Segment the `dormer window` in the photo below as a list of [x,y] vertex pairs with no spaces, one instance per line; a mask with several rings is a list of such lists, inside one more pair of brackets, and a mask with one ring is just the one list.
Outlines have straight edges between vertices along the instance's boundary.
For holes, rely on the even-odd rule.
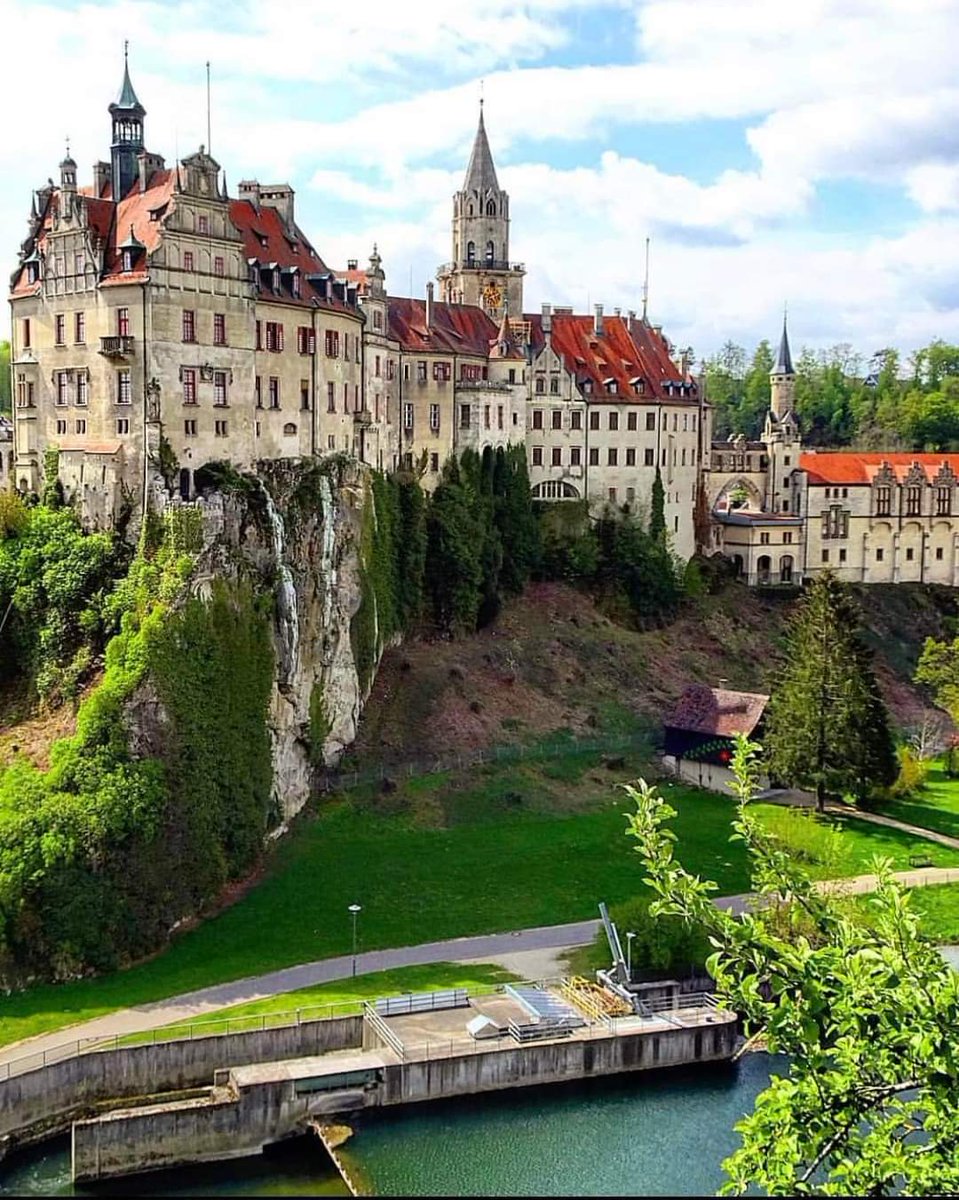
[[249,281],[254,284],[258,283],[259,264],[257,258],[249,258],[248,261]]
[[123,272],[131,272],[133,269],[134,257],[132,249],[125,249],[122,253],[122,268]]
[[31,261],[26,264],[27,276],[27,283],[32,284],[39,282],[40,276],[40,266],[39,261]]
[[582,390],[584,394],[591,394],[593,389],[592,388],[592,381],[588,379],[583,381]]
[[616,394],[618,390],[618,386],[616,380],[612,378],[608,378],[603,381],[605,390],[609,394]]
[[272,288],[275,293],[280,292],[280,271],[278,267],[274,267],[272,271]]
[[291,293],[294,298],[300,298],[300,278],[298,273],[294,272],[291,279]]

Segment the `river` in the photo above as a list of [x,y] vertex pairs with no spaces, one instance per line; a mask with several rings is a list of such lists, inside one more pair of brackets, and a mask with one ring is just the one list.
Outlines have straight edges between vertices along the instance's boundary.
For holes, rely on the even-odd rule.
[[[533,1088],[357,1116],[355,1137],[340,1151],[364,1192],[380,1195],[698,1195],[714,1193],[722,1181],[721,1161],[738,1143],[732,1125],[746,1113],[776,1067],[783,1071],[786,1061],[749,1053],[738,1064],[676,1069],[552,1087]],[[111,1187],[98,1186],[96,1194],[173,1196],[196,1195],[346,1195],[346,1190],[317,1141],[303,1137],[261,1156],[119,1180]],[[0,1195],[92,1195],[93,1189],[73,1188],[69,1176],[69,1138],[11,1157],[0,1177]]]

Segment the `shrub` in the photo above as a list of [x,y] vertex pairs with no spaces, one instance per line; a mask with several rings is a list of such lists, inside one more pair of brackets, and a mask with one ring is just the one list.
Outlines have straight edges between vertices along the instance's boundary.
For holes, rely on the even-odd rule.
[[911,746],[904,744],[897,747],[897,754],[899,769],[897,777],[890,789],[890,794],[898,798],[906,798],[914,796],[924,788],[929,768],[929,763],[921,759]]
[[841,829],[829,822],[823,820],[810,810],[782,807],[764,816],[764,823],[774,835],[781,841],[794,857],[803,862],[826,868],[836,873],[844,863],[847,855]]
[[[669,916],[652,916],[649,911],[651,897],[641,896],[611,908],[610,915],[619,932],[624,954],[627,954],[627,932],[634,933],[630,958],[633,975],[668,975],[672,973],[686,974],[692,969],[703,969],[711,948],[702,930],[685,922],[682,918]],[[600,957],[604,952],[608,963],[608,948],[604,931],[600,930],[596,942]]]

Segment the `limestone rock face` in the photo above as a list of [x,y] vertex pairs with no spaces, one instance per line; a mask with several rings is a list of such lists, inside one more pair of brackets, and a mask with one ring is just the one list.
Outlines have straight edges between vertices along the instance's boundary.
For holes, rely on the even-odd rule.
[[284,822],[300,810],[310,796],[316,767],[334,763],[354,738],[363,700],[350,637],[351,620],[361,605],[360,533],[368,490],[363,466],[339,463],[325,467],[280,461],[260,464],[257,477],[245,477],[248,487],[215,492],[197,502],[203,514],[203,545],[191,586],[198,595],[207,595],[216,578],[251,581],[272,603],[275,670],[269,715],[277,815]]

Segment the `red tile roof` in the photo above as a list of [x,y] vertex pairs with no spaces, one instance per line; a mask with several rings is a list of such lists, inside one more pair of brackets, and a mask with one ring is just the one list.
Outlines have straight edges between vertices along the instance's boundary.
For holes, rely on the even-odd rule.
[[902,481],[914,465],[918,465],[928,480],[932,481],[938,474],[943,464],[947,464],[955,474],[959,477],[959,455],[939,453],[886,452],[860,453],[807,451],[800,454],[800,468],[807,472],[809,483],[813,485],[848,484],[869,486],[884,464],[888,464],[898,481]]
[[426,300],[392,297],[388,297],[389,336],[399,341],[402,349],[410,352],[459,354],[486,358],[497,333],[496,325],[481,308],[469,305],[453,305],[441,302],[433,302],[430,330],[426,326]]
[[[352,308],[334,299],[326,299],[325,290],[321,282],[310,283],[308,275],[340,274],[330,270],[298,226],[287,229],[278,210],[268,205],[255,206],[248,198],[230,201],[230,218],[243,237],[246,258],[256,258],[261,265],[275,263],[281,270],[282,289],[279,295],[275,294],[261,275],[259,281],[259,296],[265,300],[302,307],[331,309],[354,312]],[[294,266],[300,270],[300,294],[298,298],[293,296],[290,288],[291,270]]]
[[675,710],[665,723],[668,727],[689,732],[729,737],[737,733],[751,734],[758,724],[769,698],[765,695],[712,688],[701,684],[693,684],[686,688],[677,702]]
[[[553,312],[551,344],[563,360],[566,369],[581,383],[588,379],[592,384],[592,398],[606,401],[606,382],[613,379],[617,386],[617,399],[640,403],[663,400],[680,403],[699,404],[698,389],[692,381],[684,380],[679,369],[671,360],[665,338],[642,320],[629,320],[615,315],[603,317],[603,333],[596,335],[593,316]],[[530,322],[533,351],[537,354],[545,343],[541,313],[524,316]],[[666,396],[663,385],[668,381],[691,383],[690,391],[684,395]],[[635,394],[633,382],[637,379],[643,380],[643,395]]]

